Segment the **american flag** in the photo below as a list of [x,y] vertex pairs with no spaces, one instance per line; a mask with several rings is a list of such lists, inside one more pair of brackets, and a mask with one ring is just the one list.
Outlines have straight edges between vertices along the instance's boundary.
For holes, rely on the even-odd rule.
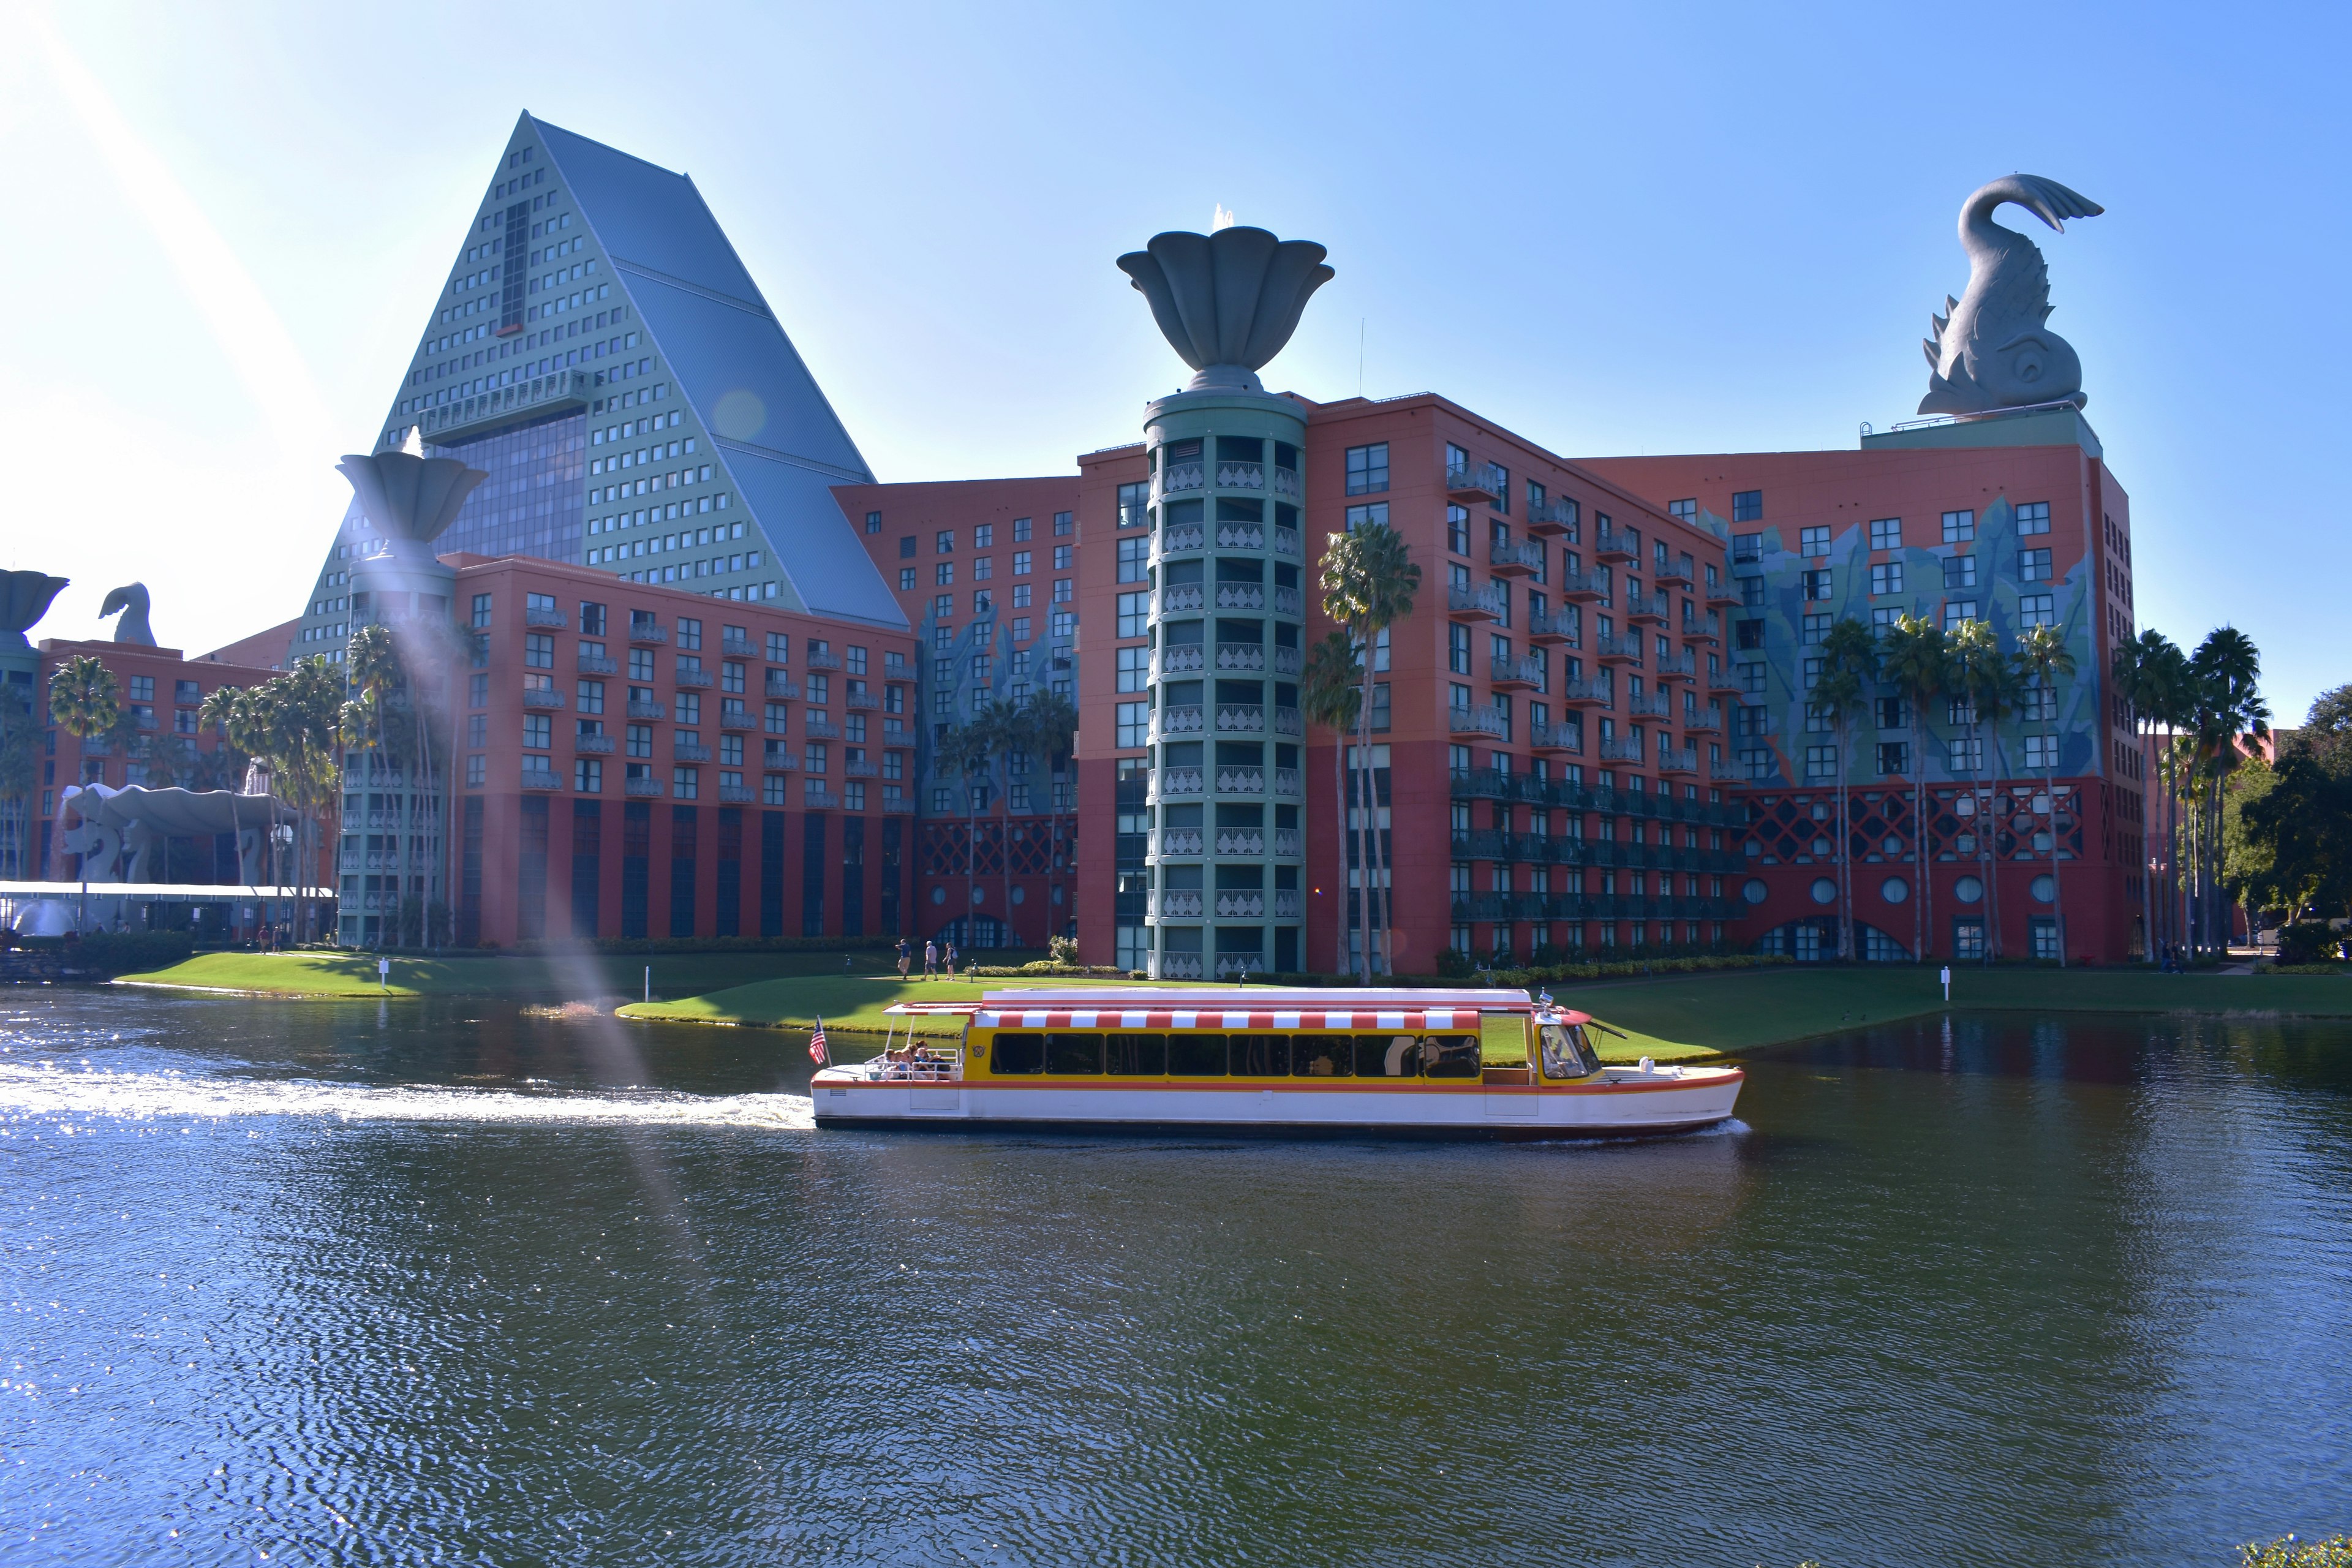
[[809,1043],[808,1050],[813,1062],[821,1067],[828,1064],[828,1053],[824,1029],[821,1016],[817,1019],[815,1027]]

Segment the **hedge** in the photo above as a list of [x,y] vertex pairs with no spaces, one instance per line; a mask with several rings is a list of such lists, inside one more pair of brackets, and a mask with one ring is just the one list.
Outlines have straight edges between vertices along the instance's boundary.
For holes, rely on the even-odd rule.
[[595,939],[587,942],[531,939],[518,942],[509,951],[519,955],[582,952],[604,953],[652,955],[715,952],[894,952],[898,939],[891,936],[844,937],[713,937],[697,938],[626,938]]

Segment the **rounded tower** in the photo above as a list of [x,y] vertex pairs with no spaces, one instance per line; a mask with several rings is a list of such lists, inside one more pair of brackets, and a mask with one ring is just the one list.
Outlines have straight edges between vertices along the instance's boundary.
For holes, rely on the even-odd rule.
[[1261,229],[1229,227],[1212,235],[1164,234],[1119,262],[1149,300],[1164,334],[1196,373],[1187,388],[1151,403],[1147,410],[1150,751],[1151,832],[1147,856],[1151,975],[1159,979],[1210,978],[1297,970],[1304,959],[1303,726],[1297,696],[1307,637],[1303,531],[1305,414],[1293,399],[1266,394],[1255,372],[1286,343],[1308,296],[1332,275],[1319,244],[1281,240]]

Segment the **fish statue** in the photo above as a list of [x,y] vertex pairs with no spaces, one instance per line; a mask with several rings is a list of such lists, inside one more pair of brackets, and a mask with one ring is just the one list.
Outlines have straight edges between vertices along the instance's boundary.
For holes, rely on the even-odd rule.
[[140,582],[110,589],[104,599],[100,614],[102,617],[121,615],[114,638],[117,643],[155,647],[156,642],[149,619],[151,602],[148,589]]
[[1994,210],[2006,203],[2022,205],[2063,234],[2064,218],[2099,216],[2104,207],[2057,183],[2039,176],[2014,174],[1985,184],[1969,196],[1959,214],[1958,233],[1971,267],[1964,296],[1947,299],[1946,314],[1931,316],[1935,334],[1922,342],[1931,370],[1930,389],[1918,406],[1919,415],[1972,415],[2045,404],[2085,405],[2080,360],[2071,345],[2046,328],[2050,305],[2046,266],[2041,251],[2026,236],[1991,222]]

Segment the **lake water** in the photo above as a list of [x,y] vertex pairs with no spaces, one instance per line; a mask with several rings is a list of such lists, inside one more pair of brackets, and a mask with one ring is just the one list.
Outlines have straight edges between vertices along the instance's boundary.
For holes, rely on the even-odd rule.
[[2235,1541],[2352,1524],[2352,1027],[2294,1023],[1965,1016],[1879,1027],[1755,1060],[1737,1129],[1671,1142],[1579,1147],[1229,1142],[813,1131],[800,1040],[774,1033],[532,1019],[487,1004],[296,1005],[19,989],[0,1000],[0,1563],[949,1563],[1955,1564],[2230,1563]]

